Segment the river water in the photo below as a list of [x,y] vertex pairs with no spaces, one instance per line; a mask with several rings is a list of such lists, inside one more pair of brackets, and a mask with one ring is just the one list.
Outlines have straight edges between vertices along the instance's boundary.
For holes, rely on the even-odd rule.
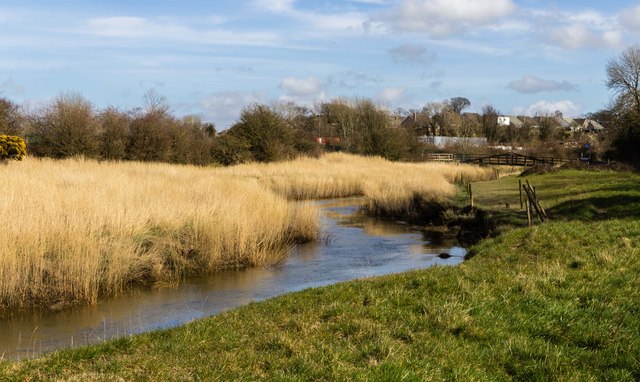
[[[462,262],[467,250],[457,245],[454,238],[433,240],[425,237],[418,229],[401,223],[369,218],[359,213],[359,199],[341,199],[320,202],[322,238],[319,242],[297,246],[283,263],[277,266],[220,272],[205,278],[190,279],[173,288],[138,289],[121,296],[103,300],[94,306],[82,307],[60,312],[28,315],[0,321],[0,359],[19,359],[30,358],[52,350],[95,343],[110,338],[180,325],[192,320],[217,313],[254,301],[258,301],[286,293],[348,280],[400,272],[437,265],[454,265]],[[438,257],[442,252],[452,256],[445,259]]]

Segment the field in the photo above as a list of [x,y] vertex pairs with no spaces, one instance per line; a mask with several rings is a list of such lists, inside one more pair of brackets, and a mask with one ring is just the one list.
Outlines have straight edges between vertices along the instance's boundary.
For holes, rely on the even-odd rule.
[[[119,339],[95,346],[57,352],[36,360],[17,363],[0,363],[0,376],[8,381],[37,380],[373,380],[439,381],[444,380],[483,381],[489,380],[630,381],[640,380],[640,292],[637,275],[640,271],[639,175],[628,173],[569,171],[531,177],[554,221],[530,228],[506,229],[500,237],[487,240],[472,248],[476,256],[457,267],[441,267],[312,289],[253,304],[177,328]],[[495,204],[494,214],[503,210],[504,189],[517,198],[517,179],[512,177],[475,184],[478,203]],[[521,212],[510,208],[515,223]]]
[[317,209],[307,199],[347,196],[365,196],[370,206],[384,205],[388,208],[407,208],[409,199],[440,200],[454,194],[455,188],[452,182],[462,179],[478,179],[491,176],[490,172],[467,166],[392,163],[381,159],[335,154],[316,159],[305,159],[269,165],[252,164],[229,168],[211,168],[128,162],[101,162],[79,159],[60,161],[33,159],[0,165],[0,195],[0,219],[6,223],[0,233],[0,313],[40,307],[62,309],[70,305],[95,303],[101,296],[117,295],[136,283],[160,286],[175,283],[187,275],[206,274],[222,268],[269,265],[282,260],[289,248],[297,242],[312,240],[317,236]]

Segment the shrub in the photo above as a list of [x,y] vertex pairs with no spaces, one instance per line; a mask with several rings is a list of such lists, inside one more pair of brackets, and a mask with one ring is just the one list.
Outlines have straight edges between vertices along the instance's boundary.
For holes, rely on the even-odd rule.
[[26,144],[24,140],[20,137],[16,136],[0,135],[0,160],[6,160],[11,159],[18,160],[22,160],[26,154]]

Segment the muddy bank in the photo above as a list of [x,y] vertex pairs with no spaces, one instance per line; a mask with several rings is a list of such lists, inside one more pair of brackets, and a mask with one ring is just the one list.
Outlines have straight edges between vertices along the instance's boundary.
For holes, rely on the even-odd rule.
[[474,207],[467,206],[463,207],[456,206],[447,201],[426,200],[415,196],[403,211],[390,211],[379,208],[364,211],[370,215],[380,218],[406,222],[409,224],[421,226],[429,236],[435,238],[454,235],[463,246],[468,247],[477,243],[483,239],[498,235],[497,223],[490,212]]

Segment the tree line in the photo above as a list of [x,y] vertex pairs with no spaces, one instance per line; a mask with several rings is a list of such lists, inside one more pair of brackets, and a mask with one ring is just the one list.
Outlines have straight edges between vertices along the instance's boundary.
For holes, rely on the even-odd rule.
[[[30,155],[58,158],[81,156],[107,160],[155,161],[203,165],[214,164],[229,165],[251,161],[267,162],[292,158],[299,155],[316,155],[327,150],[340,150],[363,155],[377,155],[393,160],[404,160],[418,157],[425,150],[418,142],[417,136],[434,135],[469,137],[486,137],[490,143],[541,147],[546,150],[552,147],[551,143],[568,138],[568,133],[557,127],[550,116],[537,118],[537,126],[499,126],[497,120],[500,113],[490,105],[484,106],[480,114],[462,112],[471,104],[465,97],[455,97],[445,101],[428,103],[420,110],[396,110],[393,114],[368,99],[338,99],[317,104],[313,109],[291,103],[255,104],[244,107],[236,124],[219,134],[214,126],[195,114],[179,118],[171,113],[168,101],[153,90],[144,95],[143,106],[124,111],[114,107],[98,110],[79,93],[63,93],[39,110],[26,111],[6,97],[0,97],[0,135],[15,135],[25,138]],[[609,148],[605,156],[640,164],[640,79],[640,46],[634,44],[607,64],[607,86],[615,92],[616,97],[610,106],[587,116],[609,127],[608,133],[600,138],[599,144]],[[398,128],[398,115],[412,117],[411,128]],[[317,138],[328,138],[322,145]]]
[[[266,162],[292,158],[301,155],[317,155],[324,150],[342,150],[363,155],[379,155],[392,160],[407,158],[415,146],[415,138],[411,133],[390,127],[390,113],[368,100],[336,100],[318,105],[319,113],[292,103],[279,103],[271,105],[255,104],[245,107],[236,123],[225,131],[218,133],[214,125],[203,121],[200,116],[192,115],[179,118],[172,114],[165,98],[152,91],[144,95],[144,106],[124,111],[111,106],[99,111],[88,100],[78,93],[63,93],[45,106],[33,112],[26,112],[9,99],[0,96],[0,134],[21,136],[26,139],[30,155],[58,158],[81,156],[106,160],[133,160],[205,165],[212,164],[230,165],[250,161]],[[334,137],[329,145],[318,144],[317,137]]]

